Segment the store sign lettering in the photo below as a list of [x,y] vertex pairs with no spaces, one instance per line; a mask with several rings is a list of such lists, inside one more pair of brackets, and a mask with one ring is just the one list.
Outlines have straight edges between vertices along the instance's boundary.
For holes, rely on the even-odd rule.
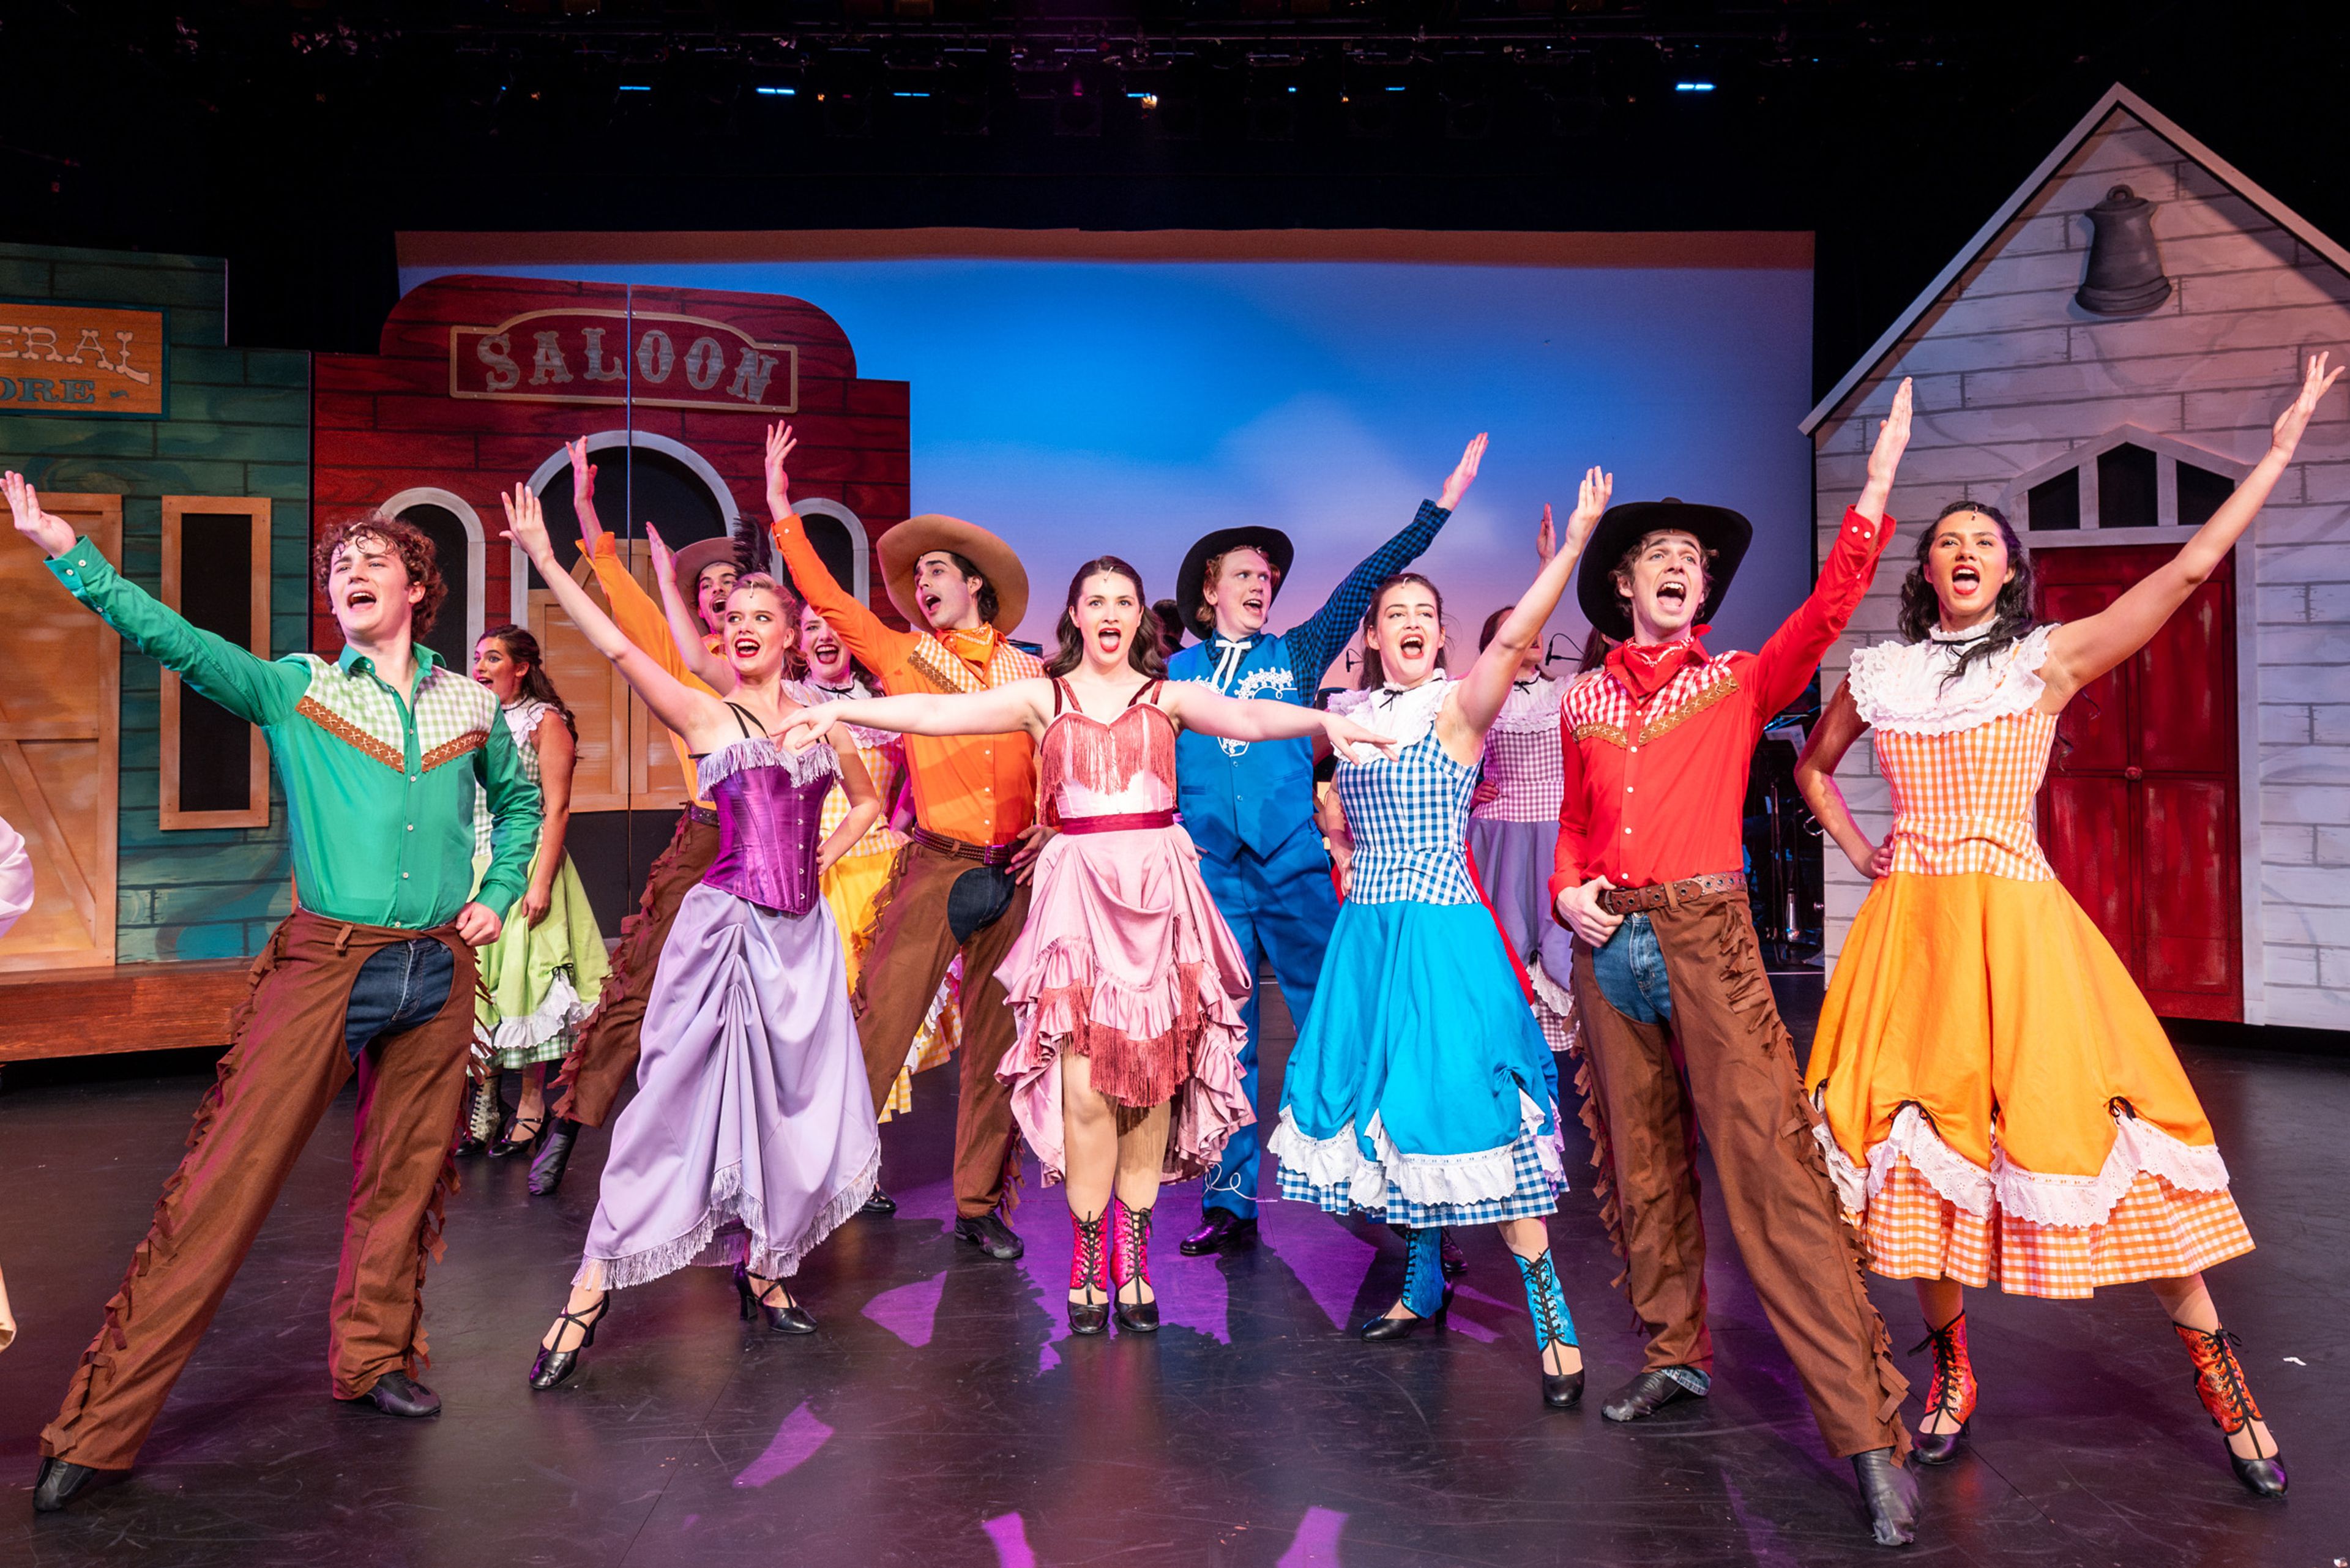
[[163,313],[67,305],[42,305],[0,302],[0,412],[161,416],[165,410],[165,331]]
[[527,312],[494,327],[454,327],[451,333],[451,395],[455,398],[589,404],[619,404],[785,414],[796,412],[796,348],[791,345],[762,342],[726,323],[687,316],[588,310]]

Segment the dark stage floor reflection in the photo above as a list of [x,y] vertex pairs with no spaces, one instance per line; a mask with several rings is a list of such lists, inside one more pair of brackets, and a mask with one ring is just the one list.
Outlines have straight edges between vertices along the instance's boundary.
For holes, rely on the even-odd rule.
[[[1267,1209],[1261,1248],[1228,1261],[1182,1260],[1173,1245],[1197,1218],[1197,1188],[1170,1190],[1159,1210],[1155,1268],[1168,1327],[1158,1335],[1072,1341],[1061,1305],[1069,1251],[1060,1196],[1030,1189],[1022,1263],[991,1263],[948,1234],[949,1075],[923,1080],[916,1115],[886,1129],[887,1182],[904,1205],[895,1220],[855,1220],[810,1262],[800,1289],[823,1334],[767,1343],[739,1324],[724,1275],[695,1271],[623,1295],[573,1386],[536,1397],[523,1384],[535,1342],[561,1297],[593,1204],[604,1138],[591,1133],[558,1199],[529,1199],[521,1162],[471,1162],[425,1296],[440,1419],[403,1424],[327,1398],[323,1330],[348,1173],[348,1094],[312,1146],[129,1482],[38,1520],[28,1507],[36,1441],[172,1165],[206,1075],[182,1071],[111,1082],[36,1082],[0,1096],[0,1251],[23,1335],[0,1360],[0,1562],[15,1563],[293,1564],[1179,1564],[1825,1563],[1871,1561],[1847,1468],[1826,1459],[1714,1210],[1711,1283],[1719,1357],[1714,1397],[1628,1429],[1600,1419],[1596,1397],[1638,1368],[1638,1340],[1587,1192],[1587,1147],[1568,1113],[1570,1192],[1552,1231],[1593,1374],[1593,1401],[1571,1415],[1542,1408],[1523,1293],[1491,1229],[1463,1237],[1471,1264],[1448,1333],[1366,1348],[1346,1330],[1394,1297],[1402,1250],[1391,1235],[1284,1204]],[[2343,1296],[2350,1285],[2350,1062],[2197,1047],[2187,1063],[2219,1128],[2259,1251],[2217,1272],[2213,1283],[2295,1477],[2289,1501],[2264,1505],[2238,1490],[2151,1293],[2125,1289],[2080,1305],[1980,1297],[1970,1319],[1984,1388],[1972,1453],[1924,1479],[1929,1511],[1914,1559],[2043,1565],[2326,1564],[2350,1552]],[[1898,1348],[1919,1336],[1908,1288],[1875,1284]],[[1815,980],[1782,982],[1791,1024],[1806,1036]],[[1265,1079],[1270,1105],[1289,1035],[1282,1019]]]

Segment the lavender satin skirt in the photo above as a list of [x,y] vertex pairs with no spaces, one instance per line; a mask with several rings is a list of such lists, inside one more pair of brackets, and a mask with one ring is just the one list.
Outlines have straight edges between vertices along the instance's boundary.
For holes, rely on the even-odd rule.
[[826,1236],[863,1205],[877,1181],[879,1153],[874,1107],[847,991],[837,928],[822,903],[796,918],[767,910],[702,884],[687,892],[663,949],[642,1027],[638,1095],[619,1115],[577,1285],[615,1289],[643,1283],[686,1266],[746,1264],[759,1277],[787,1277]]

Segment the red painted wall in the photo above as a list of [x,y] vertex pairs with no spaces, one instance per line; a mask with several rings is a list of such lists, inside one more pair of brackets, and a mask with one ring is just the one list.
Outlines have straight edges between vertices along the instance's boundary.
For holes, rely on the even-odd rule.
[[[627,423],[692,448],[727,482],[743,515],[764,518],[763,447],[765,424],[780,417],[793,424],[801,442],[791,464],[795,495],[833,498],[862,519],[869,540],[906,516],[909,501],[909,384],[858,378],[854,351],[837,324],[817,306],[788,296],[461,275],[432,280],[404,296],[384,325],[378,356],[317,355],[313,378],[314,528],[326,528],[412,487],[433,486],[463,497],[480,515],[485,535],[484,597],[489,624],[504,619],[511,586],[498,492],[527,478],[564,440]],[[649,406],[641,400],[657,389],[640,384],[634,414],[615,406],[452,396],[452,329],[496,327],[529,312],[585,309],[681,316],[728,324],[761,342],[791,344],[797,348],[796,412],[783,415],[715,406],[686,409]],[[322,596],[313,593],[312,647],[325,655],[339,651],[341,639]],[[526,383],[532,369],[532,326],[514,327],[512,353]],[[526,390],[579,394],[590,389],[576,348],[567,362],[572,382]],[[877,561],[869,573],[875,608],[895,625],[903,623],[888,603]],[[783,399],[780,373],[766,400]],[[461,370],[479,368],[469,353]]]

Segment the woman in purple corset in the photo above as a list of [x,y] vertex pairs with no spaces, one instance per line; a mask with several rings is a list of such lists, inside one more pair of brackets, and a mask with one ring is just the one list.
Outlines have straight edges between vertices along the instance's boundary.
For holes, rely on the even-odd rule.
[[[663,722],[692,747],[700,789],[718,807],[723,847],[701,883],[686,895],[664,950],[644,1021],[638,1096],[619,1115],[584,1254],[567,1304],[545,1336],[528,1379],[535,1389],[552,1389],[570,1376],[609,1307],[609,1293],[693,1265],[733,1266],[745,1319],[757,1309],[773,1333],[811,1334],[816,1325],[783,1286],[806,1255],[870,1196],[879,1164],[874,1109],[847,996],[838,933],[821,899],[818,877],[876,818],[880,805],[853,747],[791,750],[774,738],[806,702],[781,671],[797,632],[797,608],[773,578],[755,573],[738,578],[725,603],[722,630],[736,684],[729,701],[684,686],[636,648],[556,561],[536,496],[519,485],[505,502],[510,531],[575,622]],[[822,802],[837,776],[850,803],[847,817],[818,845]]]

